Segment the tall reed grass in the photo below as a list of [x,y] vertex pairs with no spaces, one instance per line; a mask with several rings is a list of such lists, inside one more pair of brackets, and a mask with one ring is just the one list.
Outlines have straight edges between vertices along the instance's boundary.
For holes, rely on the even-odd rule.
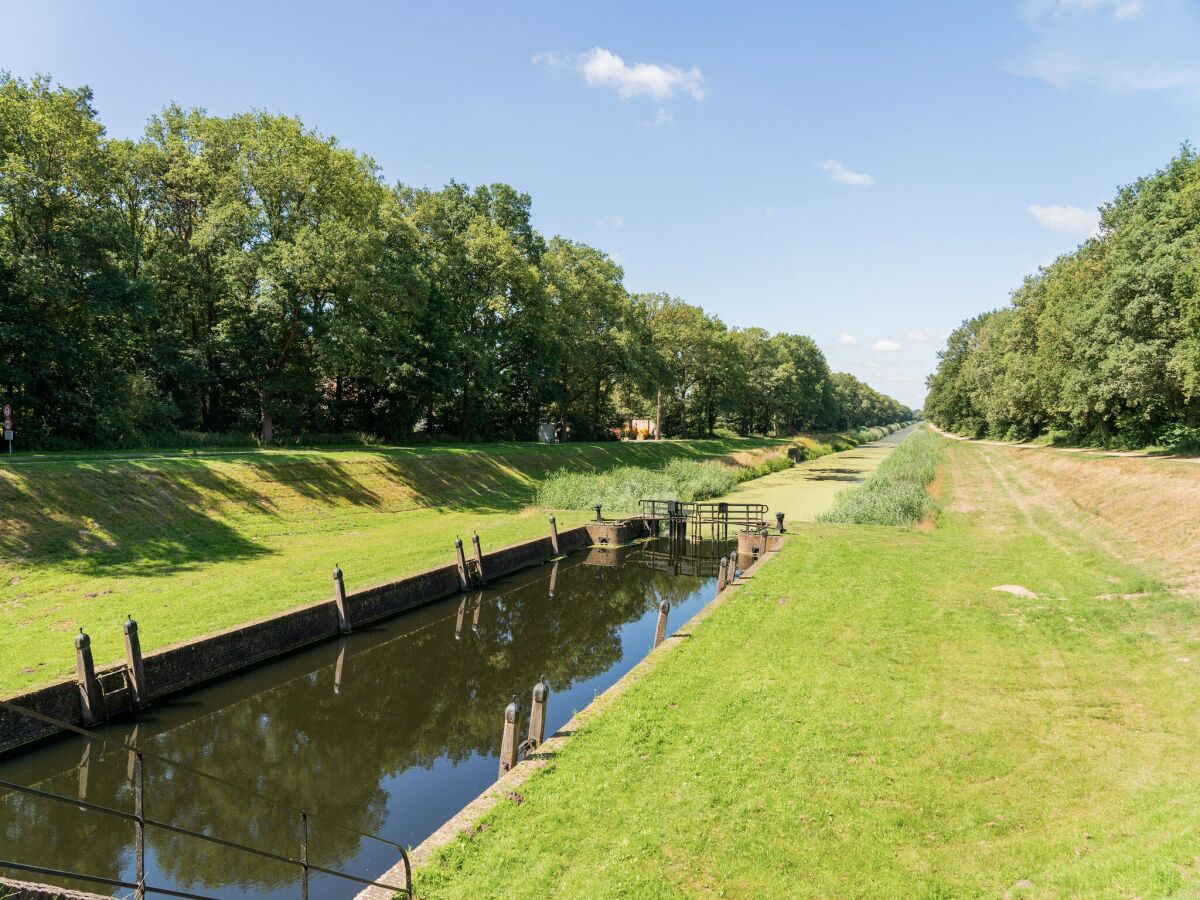
[[936,512],[936,504],[927,491],[927,487],[934,478],[940,454],[940,438],[921,428],[908,436],[880,465],[863,485],[845,491],[837,496],[833,510],[819,517],[819,521],[834,523],[893,525],[912,524]]

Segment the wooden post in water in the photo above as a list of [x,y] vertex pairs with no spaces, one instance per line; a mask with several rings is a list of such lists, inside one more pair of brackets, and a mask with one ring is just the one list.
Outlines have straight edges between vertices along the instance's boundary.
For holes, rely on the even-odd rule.
[[551,515],[549,521],[550,538],[554,555],[556,556],[560,555],[559,542],[556,520],[555,516]]
[[96,677],[92,652],[90,646],[90,638],[81,627],[75,639],[76,655],[77,684],[79,689],[83,724],[88,726],[95,725],[103,719],[102,699]]
[[550,690],[543,675],[533,689],[529,727],[528,743],[531,749],[538,747],[544,741],[548,698]]
[[726,586],[730,586],[734,584],[737,575],[736,560],[736,554],[731,554],[728,558],[728,569],[726,579]]
[[139,709],[149,701],[137,623],[132,618],[131,612],[123,626],[126,649],[126,659],[132,706]]
[[463,592],[470,589],[471,585],[467,570],[463,544],[460,537],[456,537],[455,544],[456,558],[460,588]]
[[481,548],[480,539],[476,531],[472,537],[477,574],[481,585],[484,580],[483,558]]
[[727,568],[727,558],[723,555],[718,562],[717,585],[717,592],[720,593],[726,588]]
[[504,710],[504,729],[500,754],[499,773],[500,777],[516,766],[519,749],[517,737],[517,721],[519,714],[519,704],[515,694],[511,702]]
[[555,560],[552,565],[552,569],[549,581],[549,596],[551,599],[555,596],[558,571],[559,565],[559,561]]
[[334,593],[335,603],[337,610],[339,630],[341,634],[348,634],[351,630],[348,613],[346,594],[344,585],[343,572],[336,563],[333,571]]
[[668,600],[664,599],[660,604],[659,611],[653,647],[656,648],[665,640],[667,621],[670,605]]

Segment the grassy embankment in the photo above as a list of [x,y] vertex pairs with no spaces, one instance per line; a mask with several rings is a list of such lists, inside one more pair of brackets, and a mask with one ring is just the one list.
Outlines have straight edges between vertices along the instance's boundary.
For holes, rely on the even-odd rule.
[[[537,505],[547,508],[562,509],[590,509],[599,503],[605,511],[620,513],[638,512],[638,500],[646,498],[700,501],[726,496],[740,484],[790,469],[793,465],[787,456],[778,456],[735,468],[715,462],[701,463],[690,460],[674,460],[660,468],[622,466],[600,473],[560,470],[552,473],[546,478],[537,494]],[[878,440],[902,428],[901,423],[831,435],[796,437],[791,444],[801,459],[810,461],[872,441]]]
[[[629,464],[660,467],[672,461],[720,459],[752,466],[790,446],[788,441],[749,439],[623,444],[487,445],[321,451],[269,451],[21,457],[0,461],[0,504],[5,520],[0,536],[0,695],[70,673],[73,665],[72,635],[83,625],[91,635],[98,665],[123,656],[120,622],[133,611],[147,651],[331,595],[330,571],[339,562],[351,590],[452,560],[454,536],[479,530],[485,550],[547,533],[546,515],[529,507],[542,477],[555,469],[602,470]],[[577,524],[589,515],[571,511],[558,516],[562,528]]]
[[1136,495],[1118,501],[1157,511],[1158,531],[1127,523],[1091,460],[1053,459],[1055,468],[1032,474],[1020,453],[943,441],[944,464],[935,486],[944,507],[935,530],[816,523],[795,529],[786,548],[614,704],[569,740],[555,758],[521,788],[522,803],[501,802],[472,836],[460,838],[417,875],[420,896],[909,896],[1159,896],[1200,891],[1195,836],[1200,824],[1200,622],[1195,594],[1176,589],[1181,570],[1151,557],[1157,543],[1188,544],[1193,565],[1200,538],[1172,508],[1197,490],[1176,468],[1144,469],[1127,478]]

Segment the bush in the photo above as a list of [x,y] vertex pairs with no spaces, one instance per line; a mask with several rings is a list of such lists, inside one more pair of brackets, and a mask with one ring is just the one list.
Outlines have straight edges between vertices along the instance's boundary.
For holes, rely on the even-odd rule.
[[934,477],[940,453],[939,438],[925,430],[919,430],[908,437],[881,463],[879,467],[862,486],[845,491],[837,496],[833,510],[819,517],[819,521],[834,523],[901,525],[913,523],[936,511],[936,505],[925,489]]
[[1200,427],[1191,427],[1180,424],[1171,427],[1162,432],[1157,441],[1158,445],[1176,452],[1191,453],[1200,452]]
[[631,466],[618,467],[603,473],[582,473],[563,469],[552,473],[542,483],[536,497],[537,506],[554,509],[589,509],[598,504],[612,512],[629,513],[638,512],[638,501],[644,499],[702,500],[724,495],[740,482],[791,467],[791,461],[784,457],[770,459],[753,467],[736,467],[717,462],[698,462],[674,459],[661,469]]

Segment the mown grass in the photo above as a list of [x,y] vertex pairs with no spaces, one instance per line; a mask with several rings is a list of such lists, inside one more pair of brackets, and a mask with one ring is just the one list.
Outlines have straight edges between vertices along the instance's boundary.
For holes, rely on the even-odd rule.
[[[0,531],[0,695],[73,672],[73,636],[81,626],[91,634],[98,666],[123,656],[121,624],[130,611],[138,618],[143,649],[150,650],[330,596],[332,565],[341,564],[351,591],[452,560],[454,536],[480,532],[485,550],[546,534],[547,514],[530,506],[545,474],[566,465],[581,471],[601,471],[624,465],[661,466],[673,459],[705,460],[752,457],[788,446],[786,441],[755,439],[547,445],[511,444],[308,451],[276,450],[19,456],[0,462],[0,502],[5,526]],[[558,516],[562,528],[583,522],[588,515],[567,511]]]
[[[420,897],[544,896],[953,897],[1195,896],[1200,889],[1195,836],[1200,826],[1200,611],[1194,597],[1160,594],[1157,580],[1049,520],[1032,529],[1011,496],[998,486],[989,496],[943,511],[935,531],[817,524],[794,528],[786,548],[613,705],[567,742],[555,758],[520,789],[522,803],[505,802],[416,874]],[[946,448],[946,500],[990,478],[987,467],[965,465],[979,448],[956,444]],[[1037,597],[995,591],[1001,585],[1022,585]]]
[[833,509],[818,518],[821,522],[886,525],[904,525],[920,521],[935,512],[936,504],[926,491],[935,476],[942,440],[925,429],[918,429],[910,434],[879,466],[861,486],[849,488],[838,495]]

